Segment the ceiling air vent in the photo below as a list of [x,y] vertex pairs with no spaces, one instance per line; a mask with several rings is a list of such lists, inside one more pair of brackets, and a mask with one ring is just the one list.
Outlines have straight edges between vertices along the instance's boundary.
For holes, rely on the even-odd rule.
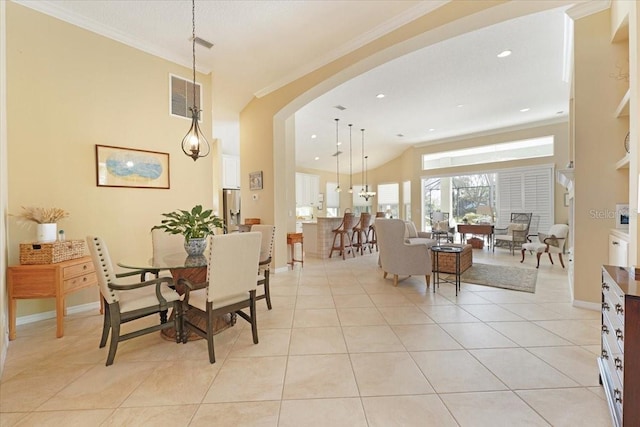
[[346,110],[346,107],[345,107],[341,105],[338,105],[333,108],[335,108],[342,111]]
[[337,152],[332,154],[332,156],[336,157],[337,156],[343,153],[341,151],[337,151]]
[[195,39],[195,43],[204,47],[208,49],[211,49],[214,45],[214,44],[206,40],[196,37]]

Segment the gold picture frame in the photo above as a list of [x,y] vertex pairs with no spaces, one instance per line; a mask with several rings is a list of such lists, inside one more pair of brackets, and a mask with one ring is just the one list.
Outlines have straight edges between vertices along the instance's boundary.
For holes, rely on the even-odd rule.
[[151,151],[112,146],[96,145],[96,184],[100,187],[150,188],[161,189],[170,189],[169,153]]
[[250,190],[259,190],[263,189],[263,175],[262,171],[255,171],[257,172],[252,172],[249,174],[250,182]]

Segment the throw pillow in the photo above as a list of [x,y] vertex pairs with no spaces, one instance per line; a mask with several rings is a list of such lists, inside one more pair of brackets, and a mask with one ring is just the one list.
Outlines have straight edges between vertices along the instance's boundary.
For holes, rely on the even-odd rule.
[[559,241],[555,235],[551,235],[543,240],[543,242],[549,245],[549,246],[560,247],[560,243]]
[[527,228],[527,224],[517,223],[511,223],[508,225],[507,234],[512,236],[514,231],[525,231]]
[[448,220],[442,220],[444,221],[440,221],[436,222],[434,229],[436,231],[448,231],[449,225],[449,224]]
[[410,221],[405,221],[405,238],[414,238],[418,237],[417,229],[416,228],[414,223]]

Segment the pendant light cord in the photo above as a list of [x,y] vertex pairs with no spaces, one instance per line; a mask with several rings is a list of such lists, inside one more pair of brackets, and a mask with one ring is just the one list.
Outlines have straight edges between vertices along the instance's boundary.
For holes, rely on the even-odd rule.
[[197,114],[196,111],[197,107],[196,106],[196,66],[195,47],[196,43],[195,30],[195,0],[192,0],[192,41],[193,75],[193,109],[192,114]]

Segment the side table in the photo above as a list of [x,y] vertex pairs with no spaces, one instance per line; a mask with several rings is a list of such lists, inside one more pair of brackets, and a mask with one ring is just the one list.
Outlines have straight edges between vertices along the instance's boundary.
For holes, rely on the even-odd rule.
[[435,274],[434,293],[436,290],[436,284],[439,288],[440,278],[439,253],[455,254],[455,272],[453,273],[456,281],[452,282],[443,278],[443,282],[453,283],[455,286],[457,296],[460,289],[461,280],[460,279],[461,272],[460,271],[460,257],[463,252],[464,248],[456,246],[439,246],[432,246],[431,249],[434,255],[434,262],[433,271]]
[[25,265],[11,266],[7,268],[7,281],[9,305],[9,339],[14,340],[16,336],[16,300],[24,299],[56,298],[56,338],[64,336],[64,328],[63,319],[66,311],[64,297],[69,294],[91,286],[97,287],[97,278],[91,257],[87,256],[53,264]]
[[[287,233],[287,244],[290,249],[290,261],[287,262],[293,267],[295,262],[300,262],[303,267],[304,262],[303,260],[304,256],[303,233]],[[301,259],[295,259],[295,244],[300,242],[301,246]]]

